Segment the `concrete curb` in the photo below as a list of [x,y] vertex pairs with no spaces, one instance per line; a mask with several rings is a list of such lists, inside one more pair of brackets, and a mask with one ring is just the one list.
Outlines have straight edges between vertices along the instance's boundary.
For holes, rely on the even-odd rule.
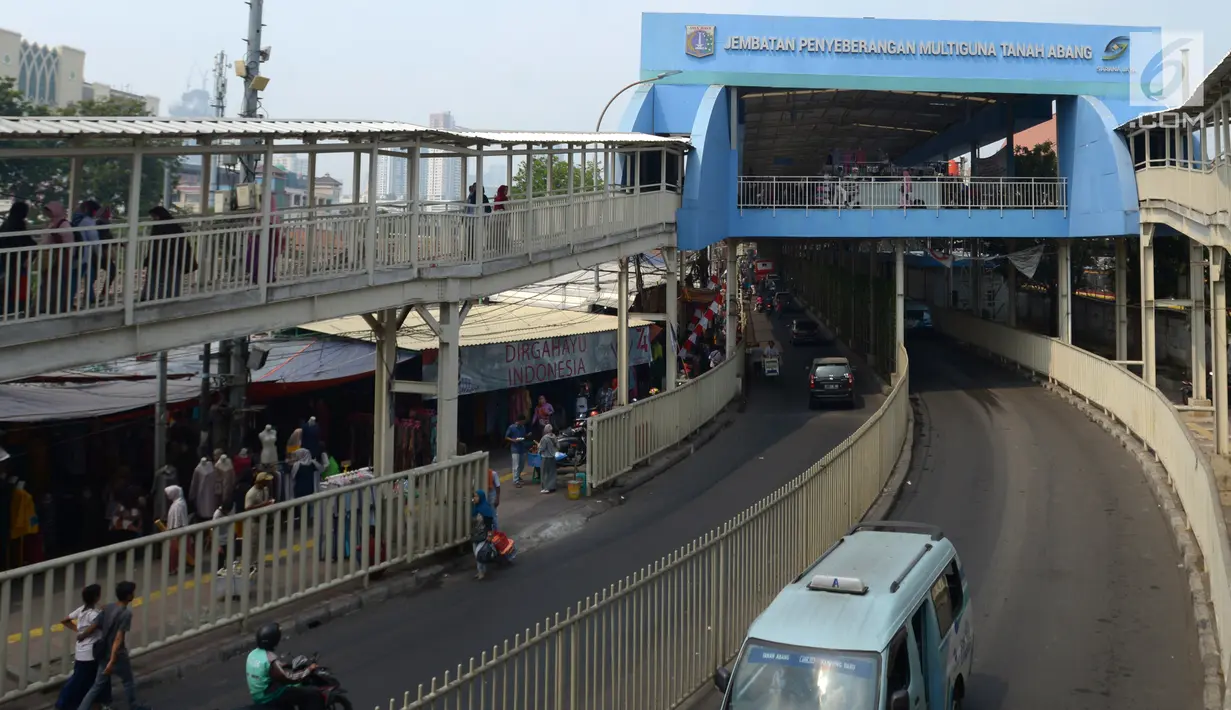
[[734,415],[731,410],[738,407],[738,402],[733,402],[713,419],[700,428],[689,437],[648,464],[616,478],[615,482],[607,494],[608,498],[622,499],[625,495],[642,486],[665,472],[695,453],[698,449],[711,441],[723,430],[733,423]]
[[1198,646],[1202,662],[1204,683],[1203,703],[1205,710],[1221,710],[1224,706],[1221,662],[1214,615],[1202,553],[1190,529],[1186,515],[1171,485],[1170,476],[1155,456],[1127,427],[1081,396],[1041,375],[997,355],[969,345],[962,344],[981,356],[1018,372],[1028,379],[1060,397],[1106,431],[1137,459],[1159,506],[1165,514],[1186,571],[1198,634]]
[[880,494],[861,519],[861,521],[878,521],[888,519],[898,500],[909,475],[913,459],[914,444],[924,438],[919,434],[928,425],[925,419],[916,413],[917,398],[910,397],[911,406],[908,410],[907,427],[908,433],[903,444],[896,464]]

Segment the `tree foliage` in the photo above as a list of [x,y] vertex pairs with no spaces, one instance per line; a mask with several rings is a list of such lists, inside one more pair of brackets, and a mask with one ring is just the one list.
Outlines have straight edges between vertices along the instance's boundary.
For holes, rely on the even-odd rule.
[[[36,205],[55,200],[67,202],[71,165],[68,159],[33,158],[0,161],[0,195],[26,200]],[[150,115],[141,100],[116,97],[101,101],[90,100],[74,103],[63,109],[55,109],[30,103],[19,92],[11,79],[0,79],[0,115],[15,116],[110,116],[114,117]],[[127,206],[132,173],[131,157],[98,157],[82,159],[77,195],[78,199],[92,198],[105,205],[111,205],[117,213],[123,213]],[[164,170],[170,170],[173,185],[178,175],[179,159],[172,157],[148,157],[143,159],[140,201],[143,211],[162,202]],[[84,142],[82,146],[103,146],[116,144],[111,138]],[[58,145],[53,140],[36,144],[24,141],[20,144],[25,147],[36,145],[47,147]]]
[[[536,157],[531,161],[522,163],[513,179],[513,184],[510,188],[511,199],[524,199],[526,195],[527,181],[527,165],[532,162],[532,194],[536,197],[548,195],[548,162],[546,157]],[[579,164],[575,165],[573,171],[573,188],[575,192],[592,191],[605,185],[601,167],[594,161],[589,161],[583,166]],[[567,160],[553,160],[551,169],[552,181],[552,194],[564,194],[568,192],[569,176],[569,168]]]
[[1053,142],[1047,141],[1031,147],[1016,146],[1014,150],[1014,176],[1024,178],[1053,178],[1058,176],[1058,161]]

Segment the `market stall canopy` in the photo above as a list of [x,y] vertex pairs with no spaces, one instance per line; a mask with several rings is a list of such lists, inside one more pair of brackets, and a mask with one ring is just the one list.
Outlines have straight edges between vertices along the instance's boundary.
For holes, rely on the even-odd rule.
[[[69,420],[111,415],[152,406],[157,402],[157,358],[136,357],[81,370],[65,371],[41,377],[39,382],[0,384],[0,422],[40,422]],[[375,346],[365,343],[301,338],[292,340],[270,339],[253,341],[253,347],[269,347],[269,353],[264,367],[253,372],[250,395],[284,394],[288,387],[320,386],[370,375],[374,369]],[[168,403],[172,405],[197,399],[200,394],[200,352],[198,348],[184,348],[168,352]],[[411,359],[417,354],[403,350],[398,353],[399,363]]]
[[[42,383],[0,385],[0,422],[40,422],[82,419],[111,415],[153,405],[157,400],[157,382],[152,380],[56,384]],[[175,403],[195,398],[200,395],[200,382],[192,379],[180,379],[167,382],[168,402]]]
[[[524,305],[494,303],[477,305],[472,308],[461,326],[460,340],[462,347],[568,337],[617,330],[618,317],[613,316]],[[352,316],[302,325],[300,329],[323,334],[371,342],[374,336],[363,316]],[[420,315],[412,310],[398,333],[398,348],[421,351],[438,349],[439,341]],[[647,321],[629,319],[629,328],[650,325]]]

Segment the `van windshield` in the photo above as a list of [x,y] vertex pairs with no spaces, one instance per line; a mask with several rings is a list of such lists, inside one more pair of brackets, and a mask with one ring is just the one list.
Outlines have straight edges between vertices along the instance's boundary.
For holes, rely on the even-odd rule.
[[870,710],[876,709],[880,657],[875,653],[843,652],[778,645],[760,641],[750,641],[743,651],[731,678],[727,710]]

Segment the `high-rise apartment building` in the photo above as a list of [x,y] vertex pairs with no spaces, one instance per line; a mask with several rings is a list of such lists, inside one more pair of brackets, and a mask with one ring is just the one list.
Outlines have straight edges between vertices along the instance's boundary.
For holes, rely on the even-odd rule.
[[387,199],[402,200],[407,199],[407,159],[388,156],[379,156],[377,166],[377,181],[378,199]]
[[[457,158],[425,159],[421,162],[421,174],[427,174],[425,199],[432,201],[459,201],[462,197],[463,186],[461,184],[461,158]],[[429,128],[451,130],[457,129],[456,123],[451,113],[447,111],[429,114]]]

